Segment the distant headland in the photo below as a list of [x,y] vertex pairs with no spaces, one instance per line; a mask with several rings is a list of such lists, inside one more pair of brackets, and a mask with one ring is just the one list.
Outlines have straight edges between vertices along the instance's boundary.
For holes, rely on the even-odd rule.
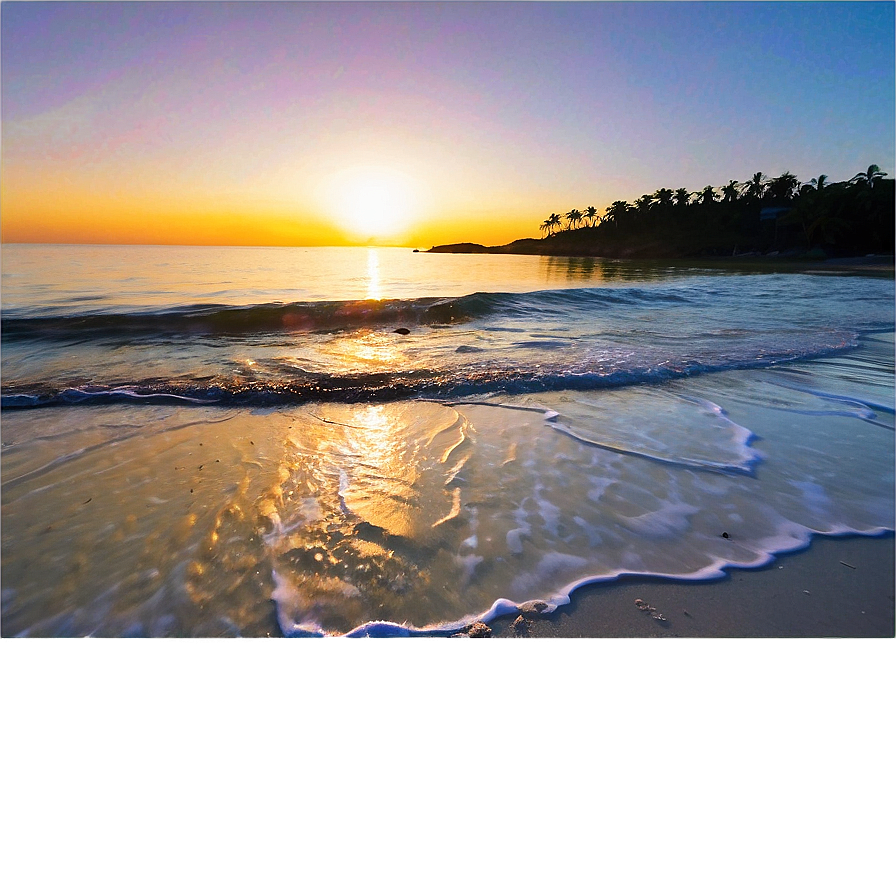
[[622,259],[669,259],[695,257],[792,257],[804,260],[882,255],[892,258],[894,251],[894,180],[874,164],[845,182],[830,182],[825,174],[802,184],[789,171],[773,179],[759,172],[745,182],[731,181],[718,189],[708,186],[696,192],[663,188],[630,202],[616,200],[600,215],[594,207],[549,215],[539,226],[545,237],[519,239],[498,247],[466,242],[434,246],[428,252],[608,257]]

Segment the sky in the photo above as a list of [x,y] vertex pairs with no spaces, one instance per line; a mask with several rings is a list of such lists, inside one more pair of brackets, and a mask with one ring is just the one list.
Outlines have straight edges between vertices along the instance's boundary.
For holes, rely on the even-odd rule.
[[661,187],[697,189],[748,179],[755,172],[845,180],[874,163],[894,174],[894,3],[493,2],[358,3],[4,2],[0,8],[0,115],[3,135],[0,222],[3,242],[295,245],[391,244],[425,247],[462,240],[494,244],[535,235],[548,214],[636,198]]

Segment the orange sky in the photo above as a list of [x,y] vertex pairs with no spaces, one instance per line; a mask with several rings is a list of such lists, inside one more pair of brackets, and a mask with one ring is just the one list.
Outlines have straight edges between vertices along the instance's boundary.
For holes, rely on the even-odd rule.
[[[482,241],[499,243],[538,232],[531,213],[524,209],[506,215],[466,211],[447,202],[441,215],[426,207],[412,190],[401,199],[399,211],[383,216],[378,210],[391,208],[386,187],[378,204],[377,168],[359,174],[350,166],[333,174],[335,204],[329,208],[312,194],[302,203],[261,193],[257,198],[244,196],[182,195],[147,189],[161,175],[148,171],[141,188],[121,189],[112,177],[80,177],[76,164],[71,170],[37,171],[12,178],[4,167],[0,213],[3,242],[119,243],[205,245],[348,245],[367,244],[421,246],[470,239],[473,232]],[[351,194],[362,196],[367,184],[373,184],[369,209],[359,217]],[[347,183],[340,196],[340,178]]]

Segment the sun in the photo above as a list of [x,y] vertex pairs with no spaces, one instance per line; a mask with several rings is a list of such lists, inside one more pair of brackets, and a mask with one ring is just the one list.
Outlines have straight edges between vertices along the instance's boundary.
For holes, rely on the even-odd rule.
[[349,236],[362,242],[400,237],[413,222],[418,209],[413,180],[399,172],[383,168],[359,167],[343,171],[334,179],[333,198],[331,212],[335,222],[344,229]]

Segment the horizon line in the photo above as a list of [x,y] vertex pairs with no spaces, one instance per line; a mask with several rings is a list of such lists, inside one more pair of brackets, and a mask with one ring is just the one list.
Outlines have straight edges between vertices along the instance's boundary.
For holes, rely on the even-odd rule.
[[129,242],[80,242],[39,240],[41,241],[4,240],[0,239],[0,246],[27,245],[72,246],[116,246],[188,248],[348,248],[380,249],[393,248],[418,249],[422,246],[407,244],[371,244],[367,243],[347,244],[253,244],[231,243],[163,243]]

